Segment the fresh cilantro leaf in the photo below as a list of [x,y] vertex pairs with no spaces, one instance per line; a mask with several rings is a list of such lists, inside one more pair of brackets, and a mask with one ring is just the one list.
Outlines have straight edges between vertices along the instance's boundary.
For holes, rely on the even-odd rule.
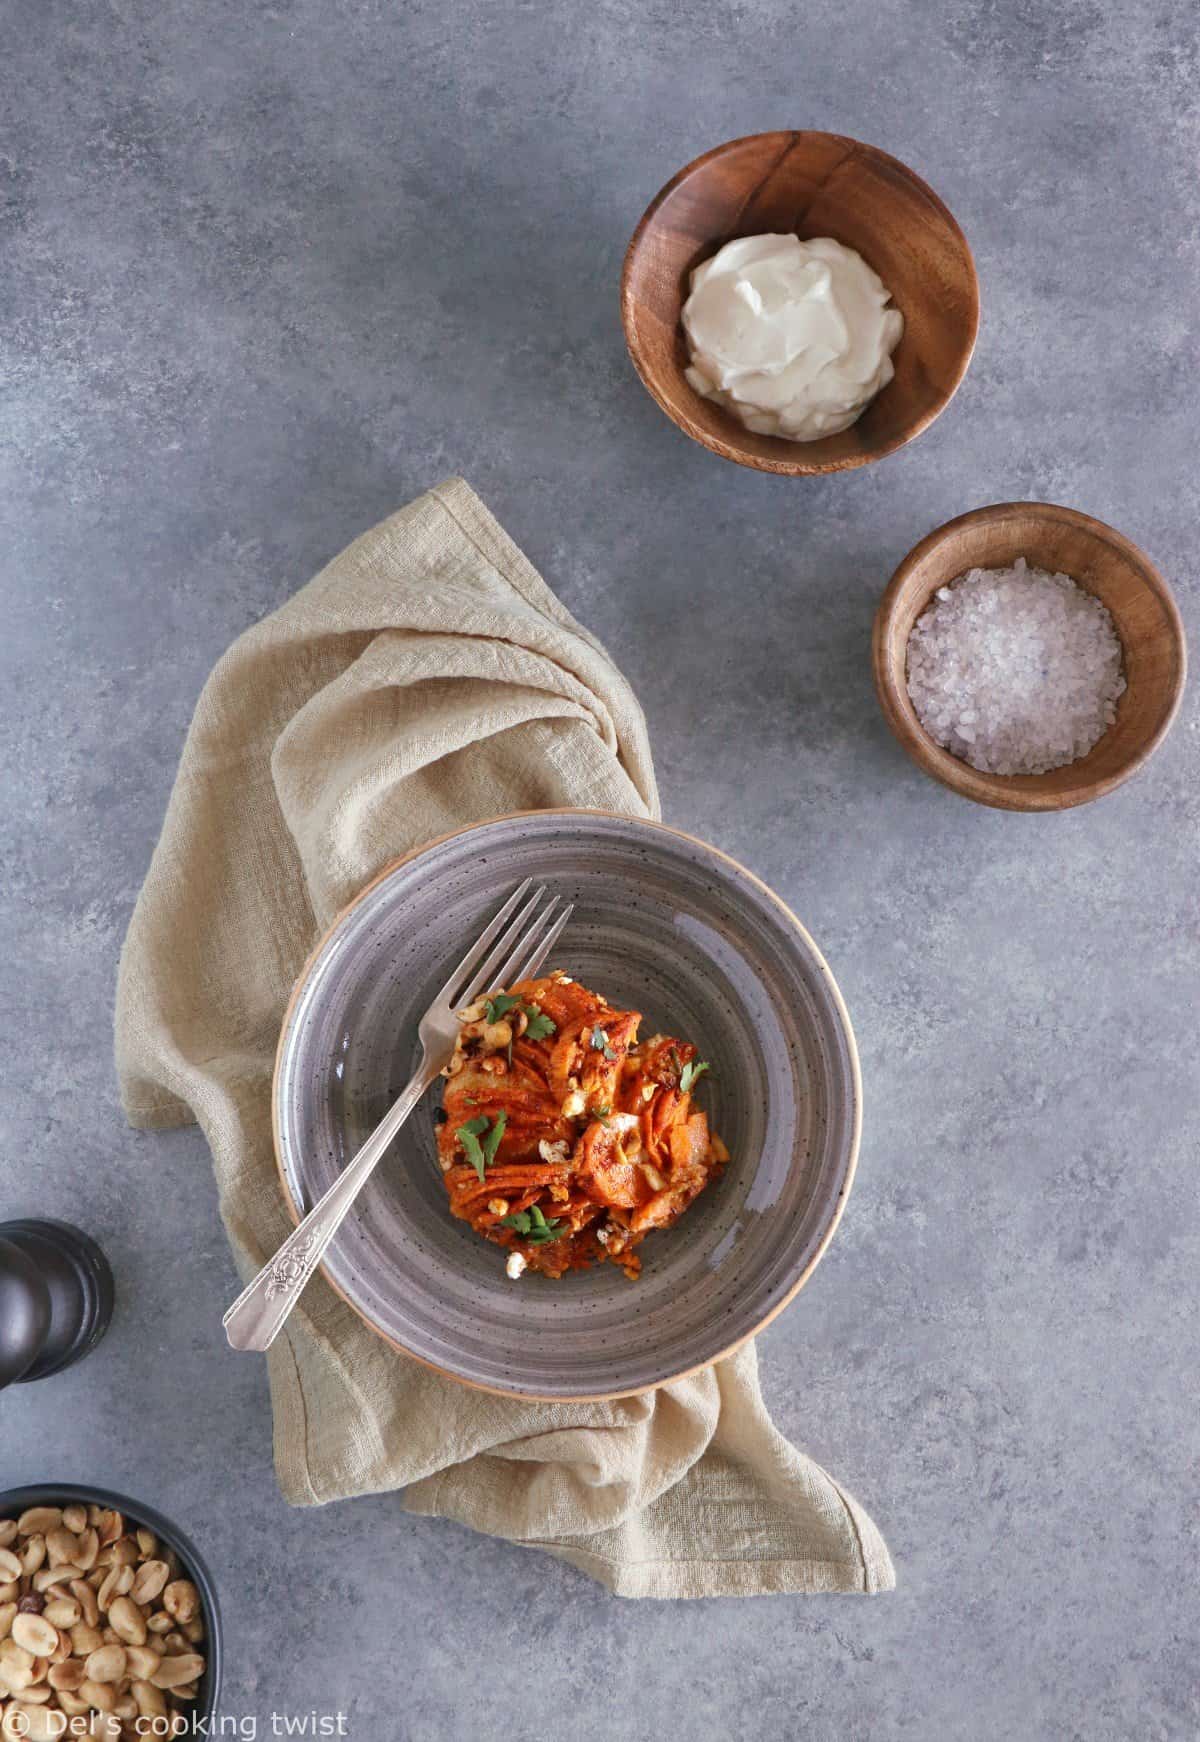
[[560,1236],[562,1225],[557,1219],[546,1222],[541,1228],[534,1229],[528,1237],[531,1244],[542,1244],[551,1242]]
[[710,1068],[708,1061],[689,1061],[683,1068],[680,1075],[679,1090],[689,1093],[699,1076]]
[[536,1004],[526,1004],[524,1008],[528,1016],[528,1021],[524,1034],[524,1038],[535,1041],[544,1039],[556,1032],[556,1023],[544,1014]]
[[462,1144],[468,1163],[474,1167],[480,1182],[484,1181],[485,1169],[493,1161],[507,1122],[507,1115],[503,1111],[498,1117],[493,1128],[481,1145],[479,1138],[487,1130],[490,1122],[486,1115],[478,1116],[456,1130],[456,1135]]
[[600,1122],[606,1123],[612,1113],[612,1105],[604,1104],[593,1109],[594,1115]]
[[500,993],[487,1000],[485,1006],[485,1017],[488,1023],[495,1023],[521,1004],[520,996]]
[[546,1218],[538,1205],[532,1204],[528,1210],[515,1212],[500,1219],[503,1225],[509,1227],[527,1238],[531,1244],[544,1244],[558,1237],[564,1224],[559,1220]]
[[456,1135],[464,1150],[468,1163],[475,1168],[480,1182],[484,1180],[485,1160],[479,1141],[479,1134],[487,1129],[489,1122],[486,1116],[481,1116],[456,1129]]
[[538,1205],[532,1204],[529,1211],[532,1225],[528,1236],[531,1242],[536,1244],[545,1243],[557,1237],[562,1225],[560,1221],[552,1219],[548,1221]]
[[491,1165],[495,1158],[498,1147],[505,1130],[507,1122],[507,1113],[502,1111],[498,1116],[491,1131],[482,1143],[482,1151],[485,1161],[485,1165]]
[[617,1057],[616,1051],[612,1048],[605,1030],[599,1026],[593,1026],[591,1033],[591,1043],[592,1048],[603,1053],[607,1060],[614,1061]]

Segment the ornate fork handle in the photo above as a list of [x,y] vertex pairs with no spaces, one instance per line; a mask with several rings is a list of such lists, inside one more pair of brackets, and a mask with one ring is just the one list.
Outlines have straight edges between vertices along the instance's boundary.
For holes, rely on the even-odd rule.
[[310,1233],[295,1247],[294,1253],[286,1257],[277,1257],[269,1269],[263,1288],[264,1299],[271,1301],[290,1292],[297,1294],[302,1290],[317,1260],[315,1256],[317,1242],[315,1236]]
[[570,918],[574,904],[561,905],[558,895],[543,906],[547,890],[543,883],[526,901],[533,878],[526,877],[475,940],[426,1011],[418,1029],[422,1056],[411,1082],[344,1171],[224,1315],[223,1322],[230,1345],[235,1349],[265,1351],[274,1339],[366,1181],[402,1124],[441,1068],[451,1060],[461,1030],[456,1012],[472,1004],[482,993],[535,974]]
[[223,1322],[230,1345],[235,1349],[265,1351],[275,1338],[369,1176],[399,1130],[436,1075],[440,1061],[431,1063],[426,1055],[410,1083],[343,1172],[223,1316]]

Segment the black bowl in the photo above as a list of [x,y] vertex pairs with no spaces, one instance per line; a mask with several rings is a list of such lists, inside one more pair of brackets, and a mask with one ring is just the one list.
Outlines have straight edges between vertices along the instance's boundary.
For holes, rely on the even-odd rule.
[[215,1586],[208,1568],[189,1539],[165,1517],[152,1508],[106,1489],[64,1483],[31,1485],[0,1492],[0,1518],[15,1517],[31,1507],[41,1505],[93,1504],[120,1512],[130,1524],[147,1527],[178,1556],[181,1566],[200,1593],[207,1636],[203,1648],[207,1666],[195,1701],[189,1703],[188,1714],[213,1721],[217,1715],[222,1671],[222,1642],[219,1610]]

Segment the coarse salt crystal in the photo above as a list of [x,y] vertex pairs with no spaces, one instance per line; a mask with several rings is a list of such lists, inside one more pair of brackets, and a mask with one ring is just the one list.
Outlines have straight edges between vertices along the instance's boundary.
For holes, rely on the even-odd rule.
[[913,626],[907,649],[907,689],[922,726],[939,744],[980,771],[1005,775],[1048,772],[1088,753],[1115,718],[1117,700],[1125,689],[1121,645],[1107,608],[1067,576],[1030,568],[1023,556],[1009,569],[972,570],[937,591],[935,600]]

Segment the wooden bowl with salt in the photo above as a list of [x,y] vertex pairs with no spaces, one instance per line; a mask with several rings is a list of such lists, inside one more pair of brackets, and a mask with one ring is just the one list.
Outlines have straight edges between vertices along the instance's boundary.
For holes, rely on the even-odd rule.
[[[1147,556],[1119,532],[1082,512],[1051,504],[1020,502],[985,506],[940,526],[913,549],[896,570],[878,608],[873,631],[874,680],[884,715],[895,736],[919,767],[959,795],[996,808],[1023,811],[1062,810],[1104,796],[1134,774],[1162,742],[1178,710],[1186,678],[1186,641],[1179,612],[1169,587]],[[1126,687],[1117,704],[1115,720],[1084,757],[1042,774],[1004,775],[980,771],[939,745],[922,726],[909,694],[907,679],[908,640],[911,630],[940,589],[972,569],[1007,569],[1023,556],[1031,568],[1066,574],[1107,607],[1121,643]]]
[[[872,463],[917,437],[945,409],[967,370],[979,326],[979,285],[970,249],[951,212],[919,176],[888,153],[847,137],[816,131],[780,131],[739,138],[716,147],[681,170],[655,198],[641,219],[626,252],[621,285],[622,320],[631,358],[648,392],[683,432],[723,458],[768,472],[792,476],[830,473]],[[904,318],[904,332],[892,357],[895,375],[847,430],[807,443],[750,431],[729,410],[698,394],[685,377],[690,357],[680,319],[694,269],[729,241],[765,233],[797,234],[803,241],[827,236],[857,251],[882,280]]]

